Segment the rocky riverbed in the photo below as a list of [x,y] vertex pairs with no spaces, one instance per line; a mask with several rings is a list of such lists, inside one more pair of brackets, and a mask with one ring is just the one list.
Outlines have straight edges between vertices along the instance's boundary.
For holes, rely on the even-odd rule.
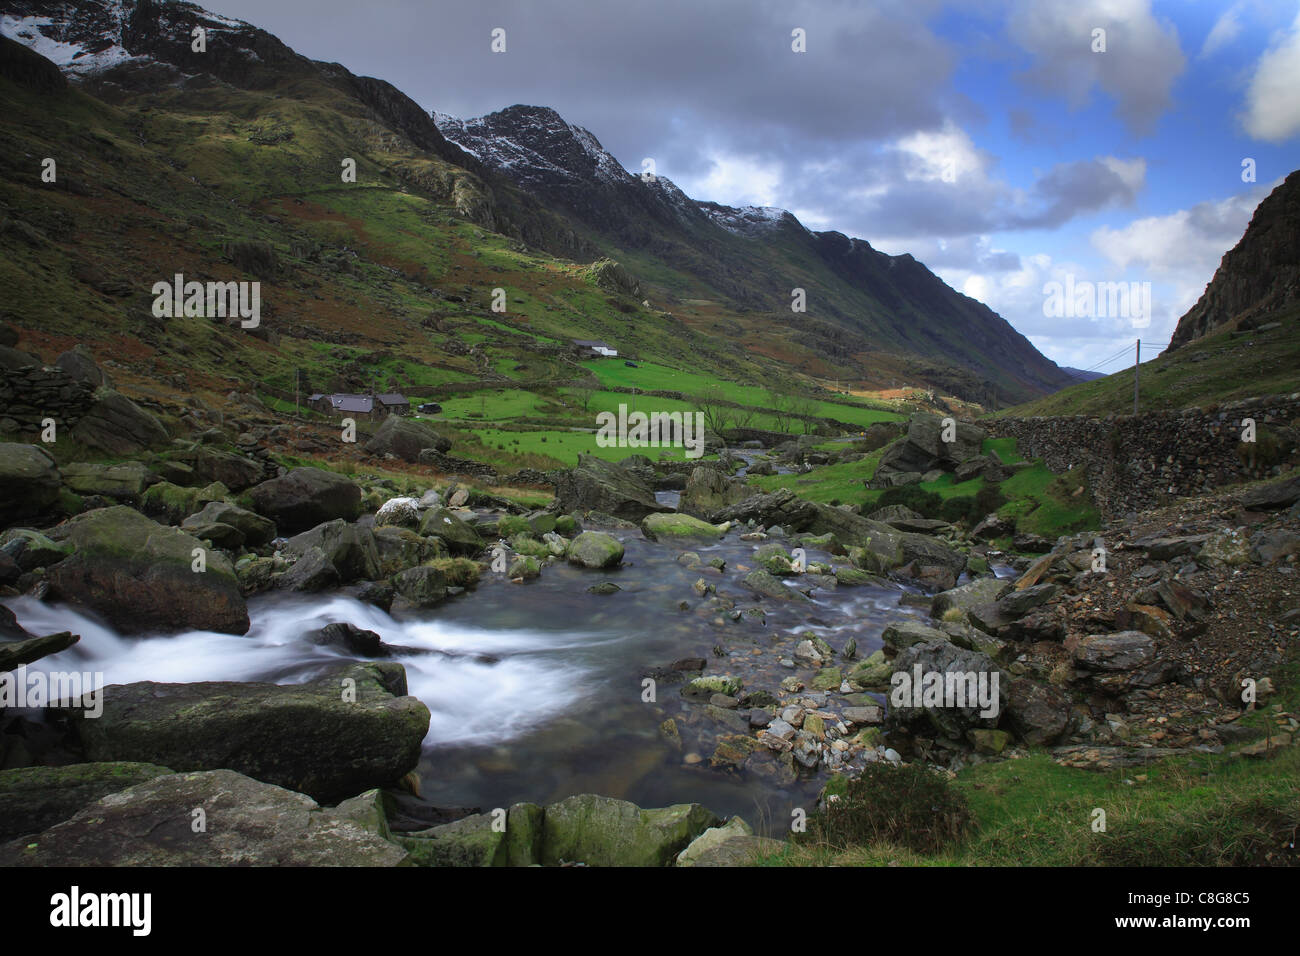
[[[989,548],[1004,531],[992,517],[969,532],[895,506],[865,515],[782,492],[758,493],[731,475],[739,463],[702,464],[683,474],[636,456],[616,465],[592,458],[551,476],[553,505],[535,511],[447,479],[409,482],[271,465],[249,433],[232,450],[211,434],[116,464],[59,464],[39,444],[0,444],[0,490],[7,492],[0,546],[0,671],[8,675],[0,731],[0,857],[11,862],[184,862],[204,858],[179,830],[140,851],[90,833],[93,819],[145,820],[165,837],[197,803],[277,829],[283,858],[381,863],[673,862],[699,839],[696,856],[733,863],[815,807],[827,778],[878,762],[923,761],[948,771],[1046,746],[1062,764],[1100,768],[1144,762],[1171,753],[1289,745],[1296,718],[1274,713],[1275,735],[1235,727],[1246,708],[1267,703],[1273,672],[1296,633],[1297,481],[1292,479],[1051,541],[1017,536],[1018,557]],[[961,453],[922,420],[890,454],[896,474],[999,467],[977,455],[981,438],[963,425]],[[890,699],[897,673],[987,677],[992,697],[980,703]],[[391,418],[371,441],[373,455],[418,460],[441,442],[427,425]],[[269,859],[234,827],[206,860]],[[797,444],[773,455],[747,454],[760,471],[808,468],[808,453]]]

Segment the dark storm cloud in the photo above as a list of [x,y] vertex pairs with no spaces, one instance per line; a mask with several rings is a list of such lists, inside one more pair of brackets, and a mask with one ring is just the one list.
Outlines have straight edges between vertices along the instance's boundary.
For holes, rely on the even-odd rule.
[[[784,0],[657,0],[653,3],[615,3],[608,0],[494,0],[466,3],[371,2],[360,7],[352,0],[320,0],[298,12],[260,0],[211,0],[210,7],[265,27],[308,56],[339,61],[353,71],[383,77],[427,107],[463,117],[481,115],[519,102],[553,107],[570,121],[588,128],[627,166],[640,156],[673,154],[677,141],[713,135],[729,140],[736,149],[759,149],[776,140],[836,141],[887,137],[939,124],[955,56],[925,23],[935,4],[928,0],[866,4],[852,0],[810,3]],[[791,52],[791,31],[798,26],[807,32],[807,54]],[[490,52],[490,31],[505,28],[507,49],[502,55]]]

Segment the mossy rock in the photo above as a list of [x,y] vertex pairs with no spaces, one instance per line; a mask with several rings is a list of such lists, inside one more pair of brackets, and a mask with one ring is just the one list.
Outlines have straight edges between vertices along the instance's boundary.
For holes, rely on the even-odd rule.
[[729,525],[714,525],[689,515],[678,513],[654,513],[646,516],[641,523],[642,532],[648,539],[657,541],[664,540],[718,539],[725,535]]
[[628,802],[591,794],[582,794],[548,806],[545,811],[541,863],[551,865],[567,862],[579,862],[594,866],[644,866],[659,867],[671,865],[679,853],[704,831],[723,822],[714,814],[698,804],[681,804],[659,809],[642,809]]
[[597,569],[617,566],[622,560],[625,549],[621,542],[612,536],[602,532],[585,531],[580,534],[570,543],[567,554],[568,561],[588,568]]

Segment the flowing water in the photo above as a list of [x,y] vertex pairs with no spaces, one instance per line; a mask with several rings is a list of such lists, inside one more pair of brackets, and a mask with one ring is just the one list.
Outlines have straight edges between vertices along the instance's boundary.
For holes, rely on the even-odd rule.
[[[346,655],[302,640],[302,633],[338,620],[378,632],[387,643],[407,648],[397,658],[407,669],[409,689],[433,714],[418,771],[423,799],[437,806],[499,807],[519,801],[547,803],[575,793],[596,792],[650,806],[699,801],[720,814],[739,813],[758,828],[786,826],[793,807],[810,808],[825,776],[782,774],[774,760],[740,771],[710,768],[709,758],[719,737],[738,732],[719,724],[704,705],[681,699],[679,687],[659,683],[655,702],[642,701],[642,678],[652,669],[689,656],[709,659],[706,674],[736,673],[750,689],[777,691],[781,678],[793,673],[780,665],[804,631],[814,631],[838,651],[853,637],[863,658],[878,646],[884,625],[917,610],[899,605],[899,588],[857,587],[815,592],[811,605],[763,601],[767,620],[733,619],[691,589],[702,578],[742,609],[757,603],[739,584],[758,544],[741,541],[734,530],[724,540],[691,547],[705,559],[722,557],[726,571],[689,570],[676,560],[682,548],[646,541],[637,531],[617,532],[627,548],[624,567],[604,573],[552,563],[537,580],[513,585],[503,575],[485,574],[478,588],[430,610],[393,616],[341,593],[307,596],[272,593],[249,599],[252,628],[243,637],[203,632],[128,638],[71,608],[21,597],[10,604],[21,624],[34,634],[70,630],[83,636],[79,645],[33,668],[102,672],[106,683],[234,680],[291,683],[308,680]],[[661,737],[659,726],[669,716],[678,721],[682,739],[680,750]],[[589,586],[608,579],[623,589],[611,595],[592,595]],[[810,550],[810,562],[830,557]]]

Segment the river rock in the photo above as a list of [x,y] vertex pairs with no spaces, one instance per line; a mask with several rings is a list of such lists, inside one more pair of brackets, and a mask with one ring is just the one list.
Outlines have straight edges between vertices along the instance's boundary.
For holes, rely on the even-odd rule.
[[0,842],[24,835],[35,834],[70,818],[84,807],[111,793],[115,793],[146,780],[172,773],[170,769],[146,763],[110,762],[20,768],[0,771]]
[[611,535],[602,532],[586,531],[575,537],[568,547],[567,559],[571,563],[594,569],[616,567],[622,560],[625,550],[623,544]]
[[[23,838],[0,846],[0,865],[101,867],[140,866],[396,866],[408,860],[405,850],[380,835],[379,792],[371,791],[326,810],[309,797],[225,769],[159,775],[98,799],[65,821],[31,839]],[[196,808],[203,809],[207,829],[196,834],[192,826]]]
[[28,638],[15,641],[0,641],[0,674],[34,662],[45,657],[60,653],[78,642],[80,637],[69,632],[60,632],[53,634]]
[[723,509],[712,516],[712,521],[738,523],[753,522],[770,527],[778,526],[791,531],[807,531],[819,518],[819,510],[817,505],[798,496],[788,489],[779,489],[771,493],[753,495]]
[[473,556],[479,553],[483,547],[483,543],[476,530],[447,508],[436,508],[426,512],[420,522],[420,533],[426,536],[435,536],[442,540],[452,553]]
[[322,802],[332,802],[371,788],[390,785],[416,766],[431,715],[423,703],[407,694],[405,670],[399,663],[336,664],[312,682],[287,686],[257,682],[134,683],[103,688],[103,714],[93,719],[74,706],[66,711],[73,731],[91,761],[149,761],[181,771],[231,769],[263,781],[303,792]]
[[393,583],[395,590],[408,605],[418,608],[432,607],[445,599],[448,593],[446,575],[437,568],[422,565],[405,570],[394,576]]
[[398,836],[397,840],[409,853],[416,866],[447,867],[531,866],[540,862],[543,833],[544,809],[534,804],[523,803],[513,805],[506,811],[504,829],[498,828],[494,814],[474,814],[452,822]]
[[394,497],[385,502],[378,510],[375,517],[375,527],[391,526],[414,529],[418,527],[421,515],[419,501],[412,497]]
[[57,501],[62,484],[60,473],[52,456],[40,446],[18,443],[0,443],[0,524],[8,525],[24,519],[40,516]]
[[263,482],[253,487],[248,493],[254,508],[260,514],[274,520],[282,534],[296,534],[333,519],[355,520],[360,512],[361,495],[358,486],[345,476],[311,467],[301,467],[290,470],[286,475]]
[[963,612],[973,607],[994,602],[1008,592],[1013,585],[1008,581],[990,577],[977,579],[959,587],[948,590],[935,595],[931,602],[930,611],[932,617],[941,618],[950,610],[955,609]]
[[803,602],[809,600],[805,595],[789,587],[767,571],[760,568],[749,572],[743,580],[744,586],[761,596],[783,601]]
[[379,554],[373,532],[368,528],[336,519],[321,524],[288,540],[283,547],[284,554],[300,558],[314,548],[324,554],[337,573],[339,581],[344,583],[378,578],[381,574]]
[[124,505],[90,511],[68,520],[50,533],[74,546],[75,554],[48,569],[48,579],[54,592],[67,601],[88,607],[106,617],[121,633],[139,633],[154,630],[207,630],[244,635],[249,627],[248,611],[231,563],[221,552],[206,551],[206,570],[193,571],[194,551],[202,548],[201,541],[178,529],[162,526]]
[[656,513],[645,517],[641,523],[641,529],[647,538],[654,541],[667,541],[697,539],[717,539],[725,535],[728,527],[711,524],[687,514],[673,513]]
[[277,530],[274,522],[254,512],[223,501],[210,501],[200,511],[185,518],[181,523],[182,530],[194,532],[196,528],[209,524],[219,523],[237,529],[247,544],[254,546],[270,543],[276,536]]
[[56,542],[38,531],[22,528],[12,528],[0,535],[0,552],[10,556],[21,571],[26,572],[56,564],[72,553],[72,546],[62,543]]
[[725,475],[715,467],[701,465],[693,469],[680,496],[678,507],[679,511],[708,521],[713,514],[758,492],[754,489]]
[[642,809],[628,802],[591,794],[581,794],[546,807],[543,821],[542,863],[546,865],[579,862],[594,866],[668,866],[700,834],[722,822],[715,814],[698,804],[681,804],[659,809]]
[[633,472],[591,455],[581,454],[575,468],[557,474],[555,482],[556,498],[560,511],[567,513],[574,511],[598,511],[626,521],[639,521],[649,514],[673,510],[668,506],[657,503],[652,485]]

